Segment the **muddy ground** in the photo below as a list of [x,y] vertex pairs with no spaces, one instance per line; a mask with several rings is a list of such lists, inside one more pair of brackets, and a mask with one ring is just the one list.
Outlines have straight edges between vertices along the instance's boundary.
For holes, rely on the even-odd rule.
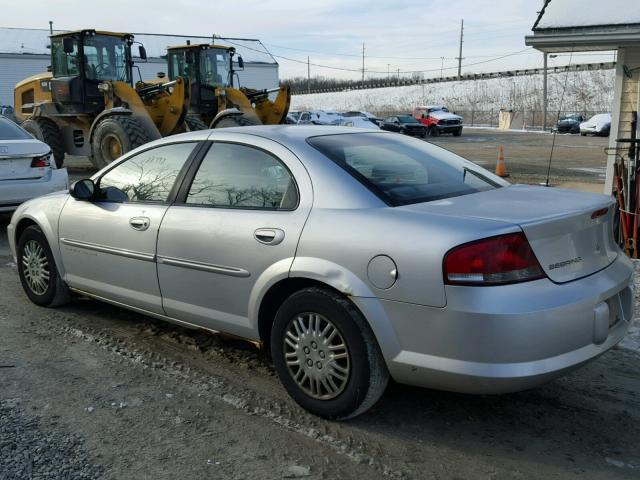
[[616,348],[576,372],[534,390],[502,396],[476,396],[446,393],[392,384],[378,404],[365,415],[345,423],[326,422],[304,412],[290,400],[278,382],[269,359],[249,344],[209,334],[186,330],[95,301],[80,299],[62,308],[44,309],[31,304],[23,293],[7,247],[5,229],[9,216],[0,216],[0,479],[47,478],[163,479],[390,478],[425,479],[595,479],[640,478],[640,334],[626,342],[627,348]]

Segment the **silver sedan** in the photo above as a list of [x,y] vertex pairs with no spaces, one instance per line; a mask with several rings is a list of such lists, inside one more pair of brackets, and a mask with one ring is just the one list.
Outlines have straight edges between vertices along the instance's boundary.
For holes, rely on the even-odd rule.
[[624,337],[632,317],[632,264],[619,250],[612,237],[614,205],[609,197],[564,190],[509,184],[474,164],[436,146],[397,134],[342,127],[259,126],[195,132],[165,138],[138,148],[65,192],[29,201],[16,211],[7,230],[26,295],[38,305],[57,306],[71,299],[73,294],[88,296],[175,323],[229,333],[257,342],[271,351],[277,373],[287,391],[304,408],[326,418],[349,418],[364,412],[380,398],[390,377],[401,383],[468,393],[502,393],[534,387],[577,367],[607,351]]

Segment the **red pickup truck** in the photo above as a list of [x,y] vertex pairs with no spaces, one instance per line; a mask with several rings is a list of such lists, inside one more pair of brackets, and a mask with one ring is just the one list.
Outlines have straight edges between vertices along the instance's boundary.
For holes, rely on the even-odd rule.
[[431,105],[429,106],[421,106],[414,108],[413,115],[419,122],[427,126],[427,135],[432,136],[437,136],[446,133],[450,133],[456,136],[460,136],[463,128],[463,117],[450,113],[446,106]]

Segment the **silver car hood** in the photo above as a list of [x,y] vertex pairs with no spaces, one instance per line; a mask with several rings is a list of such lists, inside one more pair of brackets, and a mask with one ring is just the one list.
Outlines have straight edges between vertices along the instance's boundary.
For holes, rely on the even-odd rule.
[[459,120],[462,120],[462,117],[458,115],[453,114],[449,112],[439,111],[431,111],[429,115],[437,119]]
[[[503,222],[519,226],[524,232],[543,269],[551,280],[561,283],[584,277],[604,268],[614,261],[620,250],[613,240],[612,229],[614,213],[614,203],[612,197],[561,189],[522,185],[513,185],[503,188],[436,201],[400,207],[399,209],[459,217],[479,218]],[[606,212],[592,218],[594,213],[606,208]]]

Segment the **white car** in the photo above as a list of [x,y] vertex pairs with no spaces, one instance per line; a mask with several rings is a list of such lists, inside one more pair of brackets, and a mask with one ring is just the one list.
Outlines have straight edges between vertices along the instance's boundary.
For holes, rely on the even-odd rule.
[[593,116],[588,120],[580,124],[580,134],[585,137],[588,134],[605,136],[609,135],[611,124],[611,114],[606,113],[604,114],[597,114]]
[[380,128],[376,123],[363,117],[344,117],[340,123],[341,126],[355,127],[360,128],[379,130]]
[[34,138],[22,128],[4,117],[0,117],[0,212],[7,212],[15,210],[24,201],[52,192],[68,189],[68,178],[66,169],[57,169],[53,161],[50,149],[48,145]]

